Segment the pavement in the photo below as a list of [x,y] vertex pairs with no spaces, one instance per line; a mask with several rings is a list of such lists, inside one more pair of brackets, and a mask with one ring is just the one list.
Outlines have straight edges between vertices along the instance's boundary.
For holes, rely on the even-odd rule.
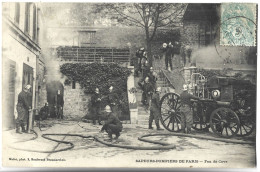
[[[84,138],[72,136],[50,136],[50,138],[71,142],[75,145],[73,149],[55,153],[40,153],[34,151],[53,151],[68,147],[68,144],[59,143],[45,139],[40,135],[49,133],[50,134],[58,133],[67,134],[80,134],[86,136],[91,135],[97,137],[105,141],[108,137],[106,133],[98,133],[102,126],[83,122],[62,120],[46,120],[41,123],[41,130],[35,124],[34,129],[38,135],[38,137],[33,134],[16,134],[15,130],[3,131],[3,166],[16,166],[23,167],[27,166],[34,167],[120,167],[168,167],[172,168],[185,167],[193,168],[202,167],[214,168],[212,167],[225,168],[251,168],[255,167],[256,163],[255,159],[256,153],[254,145],[227,143],[216,141],[212,141],[185,137],[169,136],[156,136],[148,138],[151,140],[167,142],[176,145],[176,149],[164,150],[136,150],[111,147],[102,144],[96,141],[92,138]],[[124,145],[134,145],[138,147],[145,146],[157,146],[153,144],[138,141],[138,137],[146,134],[165,133],[170,133],[166,130],[161,131],[153,130],[149,130],[144,126],[140,126],[128,124],[123,124],[123,130],[117,142],[113,141],[113,144]],[[199,133],[193,130],[193,134],[198,135],[215,137],[213,133]],[[246,139],[254,139],[254,136],[251,136]]]

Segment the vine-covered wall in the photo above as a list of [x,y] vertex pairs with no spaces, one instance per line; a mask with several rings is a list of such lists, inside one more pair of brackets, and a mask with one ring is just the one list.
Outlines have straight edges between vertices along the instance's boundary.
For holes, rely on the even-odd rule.
[[[118,96],[120,101],[119,107],[121,110],[121,120],[129,119],[129,110],[127,92],[127,79],[131,72],[126,67],[122,67],[117,64],[113,63],[93,63],[89,64],[85,63],[66,63],[60,66],[60,71],[66,78],[64,83],[65,87],[65,106],[69,106],[68,108],[64,107],[64,115],[66,115],[66,109],[68,110],[72,108],[73,110],[68,113],[72,113],[78,108],[74,108],[78,106],[81,112],[84,111],[86,115],[90,117],[89,109],[91,108],[91,102],[89,98],[94,92],[95,88],[99,88],[101,93],[105,97],[102,100],[102,108],[104,108],[108,103],[106,96],[109,92],[108,90],[110,86],[113,86],[115,91]],[[72,84],[77,83],[73,89]],[[73,98],[76,96],[78,98]]]

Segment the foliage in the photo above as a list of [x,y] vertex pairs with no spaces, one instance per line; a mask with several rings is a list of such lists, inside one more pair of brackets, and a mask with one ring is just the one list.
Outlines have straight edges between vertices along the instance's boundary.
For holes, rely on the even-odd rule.
[[151,43],[155,36],[156,32],[158,28],[169,27],[173,27],[178,26],[181,22],[181,17],[183,14],[186,6],[185,4],[167,3],[103,3],[101,4],[95,4],[93,8],[93,13],[101,14],[105,17],[109,16],[111,20],[116,20],[118,23],[129,26],[133,26],[143,28],[145,33],[145,37],[148,54],[150,65],[152,64],[151,51],[152,50]]
[[[102,96],[106,97],[109,93],[108,89],[112,85],[120,100],[120,104],[119,105],[123,113],[128,113],[128,109],[127,84],[127,77],[130,75],[131,71],[125,67],[121,67],[115,63],[104,64],[106,63],[93,63],[89,64],[83,63],[66,63],[60,66],[60,72],[67,77],[67,78],[63,84],[67,85],[74,81],[80,84],[80,85],[84,90],[85,94],[94,92],[95,88],[99,88],[100,92],[101,92]],[[102,101],[102,105],[104,106],[108,104],[105,97]],[[92,104],[87,105],[90,107]]]

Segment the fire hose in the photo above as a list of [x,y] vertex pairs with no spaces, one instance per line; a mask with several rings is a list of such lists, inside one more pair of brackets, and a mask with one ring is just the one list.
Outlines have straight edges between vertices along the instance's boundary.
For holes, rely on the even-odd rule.
[[[63,148],[56,150],[49,151],[29,150],[12,147],[11,148],[18,150],[26,151],[30,152],[47,153],[55,153],[63,151],[66,151],[74,148],[74,144],[72,142],[51,138],[48,136],[65,136],[80,137],[84,139],[92,139],[102,144],[110,147],[114,147],[127,149],[142,150],[166,150],[175,149],[177,145],[159,141],[155,141],[147,139],[147,137],[160,136],[171,136],[184,137],[188,137],[207,140],[218,141],[229,143],[240,144],[248,144],[252,145],[256,143],[249,141],[236,140],[232,140],[223,138],[218,138],[206,136],[201,136],[188,134],[180,133],[166,133],[148,134],[138,137],[138,140],[144,142],[160,145],[161,146],[141,146],[125,145],[115,144],[103,141],[103,140],[95,136],[89,135],[85,136],[80,134],[55,134],[51,133],[53,134],[42,134],[41,137],[48,140],[64,144],[69,145],[69,147]],[[36,136],[28,140],[15,142],[16,143],[18,143],[30,141],[34,140],[38,138],[38,134],[35,130],[31,129],[31,132]],[[42,130],[41,123],[41,118],[37,126],[39,127],[40,131],[45,131],[47,130]],[[80,121],[82,121],[83,118],[76,123],[81,128],[86,130],[87,129],[80,125]],[[62,124],[64,123],[68,125],[69,124],[63,121],[64,122],[58,124]],[[75,123],[71,124],[75,126]]]
[[[115,144],[103,141],[103,140],[95,136],[88,135],[86,136],[79,134],[42,134],[41,137],[48,140],[64,144],[69,145],[69,147],[63,148],[56,150],[49,151],[29,150],[22,149],[11,147],[12,148],[18,150],[26,151],[30,152],[47,153],[55,153],[63,151],[66,151],[74,148],[74,144],[71,142],[62,140],[58,140],[53,138],[48,137],[51,136],[67,136],[80,137],[86,139],[92,139],[102,144],[110,147],[114,147],[127,149],[142,150],[166,150],[175,149],[177,145],[159,141],[155,141],[147,139],[147,137],[158,136],[171,136],[184,137],[188,137],[207,140],[224,142],[228,143],[241,144],[247,144],[254,145],[255,143],[250,141],[234,140],[227,139],[223,138],[217,138],[206,136],[201,136],[188,134],[180,133],[159,133],[155,134],[148,134],[138,137],[138,140],[144,142],[160,145],[161,146],[137,146],[125,145]],[[33,131],[38,137],[37,131],[36,133],[33,129]],[[32,139],[35,140],[37,137],[36,138]]]

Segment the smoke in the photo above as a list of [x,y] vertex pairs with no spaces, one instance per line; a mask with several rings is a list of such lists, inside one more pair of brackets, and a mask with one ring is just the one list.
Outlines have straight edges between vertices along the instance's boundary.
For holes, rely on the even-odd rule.
[[[40,29],[39,41],[41,48],[41,52],[44,59],[46,72],[46,82],[47,84],[51,82],[52,81],[59,81],[62,83],[64,82],[64,78],[63,78],[61,73],[60,72],[60,63],[57,54],[55,53],[55,49],[51,49],[54,47],[51,47],[53,44],[55,37],[59,37],[58,33],[54,33],[50,31],[48,27],[52,25],[49,23],[49,19],[54,17],[55,16],[60,13],[52,13],[52,15],[48,14],[48,7],[46,7],[46,4],[41,3],[41,25]],[[59,20],[58,18],[57,21]]]
[[228,65],[239,64],[247,64],[246,59],[248,58],[249,48],[247,47],[236,47],[220,46],[216,46],[212,45],[207,47],[196,49],[198,50],[193,50],[191,58],[191,63],[196,63],[197,67],[210,68],[215,69],[219,69],[224,68],[228,63]]

